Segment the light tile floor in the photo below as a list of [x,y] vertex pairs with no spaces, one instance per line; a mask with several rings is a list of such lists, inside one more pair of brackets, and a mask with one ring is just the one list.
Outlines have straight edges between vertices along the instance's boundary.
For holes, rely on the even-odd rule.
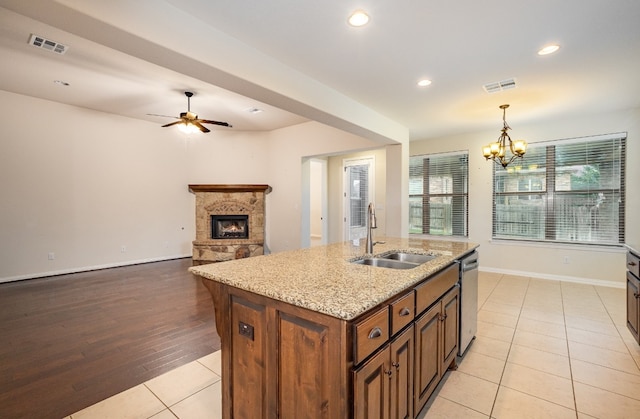
[[[626,327],[626,290],[480,272],[478,326],[477,337],[459,364],[458,370],[447,373],[420,418],[570,418],[579,419],[602,418],[640,418],[640,347],[632,338]],[[71,415],[71,419],[99,418],[208,419],[221,418],[220,352],[216,352]]]

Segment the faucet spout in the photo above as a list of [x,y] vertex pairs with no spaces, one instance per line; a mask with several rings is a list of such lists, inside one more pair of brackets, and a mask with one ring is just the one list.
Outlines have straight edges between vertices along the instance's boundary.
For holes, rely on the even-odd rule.
[[367,226],[366,247],[366,252],[372,255],[373,251],[374,241],[373,242],[372,231],[373,229],[377,228],[377,224],[375,212],[375,208],[373,203],[369,203],[368,208]]

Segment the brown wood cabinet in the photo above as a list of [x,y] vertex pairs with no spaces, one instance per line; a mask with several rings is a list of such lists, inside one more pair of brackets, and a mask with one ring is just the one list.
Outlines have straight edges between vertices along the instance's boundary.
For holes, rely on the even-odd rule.
[[413,417],[413,364],[414,357],[413,330],[413,325],[395,338],[374,356],[357,369],[354,373],[354,417],[358,419],[373,418],[379,418],[392,419]]
[[203,280],[213,296],[217,330],[221,338],[222,360],[222,402],[224,418],[347,418],[351,410],[349,403],[350,361],[346,321],[294,306],[216,282]]
[[419,412],[426,403],[448,368],[455,366],[458,341],[458,320],[459,288],[455,287],[450,291],[415,321],[415,345],[416,349],[414,411]]
[[640,325],[640,257],[632,252],[627,252],[627,268],[628,270],[626,274],[627,280],[627,326],[636,340],[640,343],[640,335],[639,331]]
[[416,417],[447,368],[455,364],[458,340],[458,266],[452,264],[413,287],[405,290],[355,319],[348,321],[302,308],[214,281],[202,279],[213,297],[217,329],[221,339],[222,353],[222,405],[224,418],[412,418]]

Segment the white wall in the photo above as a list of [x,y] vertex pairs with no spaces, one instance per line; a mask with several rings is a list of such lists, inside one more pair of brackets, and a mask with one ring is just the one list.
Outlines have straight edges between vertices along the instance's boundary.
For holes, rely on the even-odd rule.
[[[187,155],[181,138],[161,129],[153,130],[148,123],[0,91],[0,125],[1,129],[0,180],[2,199],[0,206],[0,281],[81,269],[189,255],[193,216],[189,204],[190,194],[187,189]],[[50,252],[55,253],[55,260],[47,260]],[[126,252],[121,252],[121,246],[126,246]]]
[[[212,130],[211,134],[186,136],[178,130],[161,127],[155,124],[0,91],[0,122],[1,126],[0,181],[2,196],[0,207],[0,282],[11,280],[188,256],[192,253],[191,243],[195,236],[195,196],[188,191],[187,184],[210,183],[267,183],[268,161],[264,158],[268,145],[264,133]],[[26,115],[37,116],[31,124]],[[47,259],[50,252],[55,254],[55,260]]]
[[[266,157],[269,163],[269,184],[273,186],[273,190],[267,197],[267,226],[266,226],[268,250],[274,252],[296,249],[301,246],[302,202],[302,164],[308,157],[332,155],[379,146],[379,143],[315,122],[310,122],[272,131],[267,134],[269,141],[269,149]],[[305,231],[310,231],[308,225]]]
[[[0,91],[0,188],[2,195],[0,206],[0,282],[70,272],[187,256],[191,255],[191,243],[195,236],[195,196],[188,191],[187,184],[264,183],[273,186],[273,192],[267,196],[267,247],[271,252],[300,248],[301,163],[305,156],[337,153],[374,146],[372,141],[313,122],[270,132],[246,132],[217,129],[206,135],[185,136],[177,130],[163,129],[155,124]],[[55,254],[55,260],[47,260],[50,252]],[[33,123],[26,116],[36,116]]]
[[[492,227],[492,162],[486,162],[481,153],[481,146],[495,140],[499,134],[500,125],[494,131],[473,133],[429,140],[410,142],[410,155],[462,150],[469,150],[469,241],[480,244],[481,265],[484,270],[542,277],[623,286],[625,279],[625,256],[622,249],[595,248],[558,245],[499,244],[491,241]],[[640,155],[640,111],[636,109],[604,115],[591,115],[571,120],[550,121],[544,124],[532,126],[523,126],[512,124],[512,136],[525,139],[530,143],[552,140],[627,131],[627,185],[626,230],[628,243],[640,243],[640,222],[636,216],[640,209],[640,203],[637,191],[640,183],[640,166],[634,163]],[[570,264],[563,264],[565,255],[569,257]]]

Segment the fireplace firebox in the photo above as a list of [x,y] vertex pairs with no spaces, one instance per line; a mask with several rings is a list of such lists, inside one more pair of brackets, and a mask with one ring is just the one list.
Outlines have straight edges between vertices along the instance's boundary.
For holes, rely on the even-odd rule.
[[211,215],[211,239],[245,239],[249,238],[249,230],[248,215]]

